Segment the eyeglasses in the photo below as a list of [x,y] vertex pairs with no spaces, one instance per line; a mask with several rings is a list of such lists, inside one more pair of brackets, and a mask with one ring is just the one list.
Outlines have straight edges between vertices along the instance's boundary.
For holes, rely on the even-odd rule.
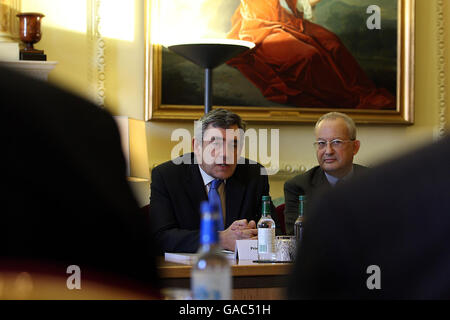
[[355,139],[348,140],[334,139],[330,141],[324,140],[319,140],[313,143],[313,144],[317,151],[318,150],[322,150],[326,148],[328,143],[330,144],[330,147],[336,150],[342,149],[347,142],[355,141],[353,140]]

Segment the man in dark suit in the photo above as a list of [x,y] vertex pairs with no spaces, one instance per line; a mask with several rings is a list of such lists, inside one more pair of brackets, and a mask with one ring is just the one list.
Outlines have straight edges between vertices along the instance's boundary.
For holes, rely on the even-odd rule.
[[162,164],[152,170],[152,175],[150,205],[150,214],[154,223],[154,232],[164,252],[196,252],[199,246],[200,202],[208,199],[211,195],[212,185],[216,179],[220,184],[218,188],[222,213],[223,231],[218,232],[221,245],[224,249],[234,250],[236,240],[252,238],[257,235],[256,223],[260,217],[262,195],[269,195],[269,188],[268,179],[264,169],[260,164],[250,162],[246,159],[240,158],[243,134],[245,127],[241,119],[238,115],[223,109],[216,109],[205,115],[196,123],[197,127],[193,143],[194,152]]
[[450,249],[448,245],[450,225],[450,170],[448,166],[448,160],[450,156],[450,136],[442,140],[379,166],[366,174],[351,181],[342,187],[330,191],[326,194],[327,202],[318,201],[313,204],[312,211],[304,225],[303,239],[290,284],[289,291],[289,298],[315,299],[450,299]]
[[316,122],[315,129],[316,140],[314,144],[319,165],[287,181],[284,186],[285,200],[285,213],[286,233],[291,236],[294,232],[294,225],[295,221],[298,216],[298,208],[299,204],[298,199],[298,195],[306,195],[308,202],[321,194],[321,192],[344,182],[364,172],[367,168],[353,163],[353,159],[359,150],[360,146],[360,141],[356,139],[356,127],[354,121],[348,116],[342,113],[332,112],[324,115]]
[[90,280],[113,286],[143,287],[148,293],[158,288],[155,258],[156,249],[148,232],[148,216],[141,213],[125,177],[125,163],[116,124],[108,112],[91,104],[84,100],[46,83],[0,68],[0,86],[2,97],[0,115],[3,122],[0,128],[2,140],[2,175],[1,182],[2,188],[0,222],[2,229],[0,233],[0,269],[4,268],[22,272],[48,273],[51,269],[64,279],[56,286],[67,293],[66,280],[66,268],[71,265],[77,265],[81,271],[81,291],[83,297],[89,297],[85,280]]

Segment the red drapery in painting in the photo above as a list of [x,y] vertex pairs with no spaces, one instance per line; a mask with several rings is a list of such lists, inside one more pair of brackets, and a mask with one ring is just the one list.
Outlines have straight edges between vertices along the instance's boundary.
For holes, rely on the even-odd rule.
[[294,14],[290,13],[280,5],[279,0],[241,0],[240,5],[232,17],[232,28],[228,35],[229,38],[251,41],[256,44],[255,48],[229,61],[228,64],[237,68],[252,82],[258,87],[266,98],[274,102],[302,107],[319,107],[381,109],[395,107],[395,97],[383,88],[376,88],[374,84],[368,77],[351,54],[336,35],[328,30],[303,18],[303,14],[296,9],[297,0],[285,0]]

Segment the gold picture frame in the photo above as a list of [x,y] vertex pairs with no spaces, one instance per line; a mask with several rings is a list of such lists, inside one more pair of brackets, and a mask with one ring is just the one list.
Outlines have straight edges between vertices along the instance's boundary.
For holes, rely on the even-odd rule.
[[[308,123],[315,122],[322,114],[332,111],[338,111],[347,113],[358,123],[383,124],[402,124],[409,125],[414,123],[414,38],[415,0],[397,0],[397,54],[396,97],[397,101],[395,110],[346,109],[340,108],[307,108],[278,106],[274,107],[242,106],[224,106],[214,105],[213,108],[224,107],[238,113],[246,122],[267,123]],[[146,61],[145,84],[145,117],[146,121],[170,120],[197,120],[204,114],[204,105],[162,104],[162,45],[153,42],[152,28],[158,28],[160,0],[146,0],[145,17],[146,34],[145,57]]]

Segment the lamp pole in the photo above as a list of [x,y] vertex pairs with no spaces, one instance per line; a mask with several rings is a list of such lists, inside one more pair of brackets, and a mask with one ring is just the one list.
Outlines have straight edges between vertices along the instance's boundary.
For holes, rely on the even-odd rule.
[[212,94],[213,96],[212,89],[212,68],[205,68],[205,87],[204,106],[204,111],[206,115],[212,108]]

